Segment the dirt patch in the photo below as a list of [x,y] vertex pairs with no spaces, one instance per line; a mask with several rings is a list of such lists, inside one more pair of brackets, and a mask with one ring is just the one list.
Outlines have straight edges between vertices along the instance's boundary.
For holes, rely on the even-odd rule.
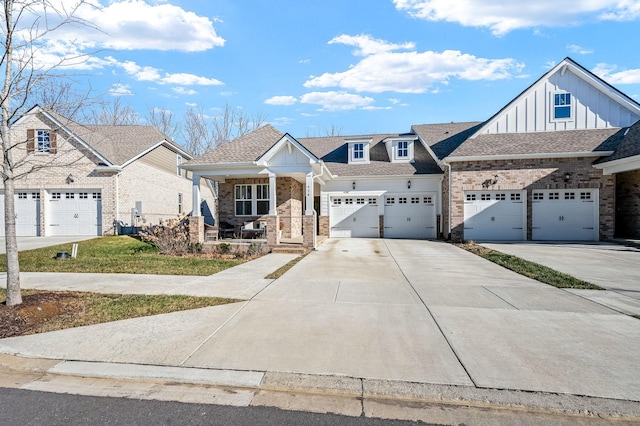
[[496,252],[496,251],[477,244],[473,242],[467,242],[463,243],[454,243],[454,245],[463,249],[479,256],[491,254]]
[[31,294],[23,294],[23,303],[16,306],[7,306],[5,302],[0,304],[0,338],[10,337],[31,334],[44,327],[49,323],[62,319],[72,317],[84,310],[84,303],[82,297],[72,293],[56,292],[40,292]]

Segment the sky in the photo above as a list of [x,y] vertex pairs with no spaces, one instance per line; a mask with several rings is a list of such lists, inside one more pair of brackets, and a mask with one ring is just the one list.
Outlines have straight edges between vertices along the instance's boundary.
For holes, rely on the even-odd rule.
[[[84,25],[65,25],[47,34],[39,54],[41,63],[54,63],[60,59],[83,55],[83,60],[67,60],[64,69],[82,88],[135,108],[143,118],[151,108],[171,111],[178,121],[190,107],[215,117],[227,104],[247,115],[260,115],[275,127],[296,137],[323,136],[334,131],[342,135],[408,132],[413,124],[482,121],[493,115],[567,55],[640,103],[640,53],[637,48],[640,26],[640,0],[260,0],[91,0],[93,6],[84,5],[73,12],[75,17],[84,20]],[[70,12],[77,0],[56,0]]]

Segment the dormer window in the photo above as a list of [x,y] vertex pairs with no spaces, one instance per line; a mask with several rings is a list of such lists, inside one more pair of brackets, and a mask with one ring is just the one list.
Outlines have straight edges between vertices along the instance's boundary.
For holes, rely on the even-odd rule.
[[362,143],[357,143],[353,144],[353,156],[354,160],[360,160],[364,159],[364,144]]
[[553,120],[567,121],[572,119],[572,101],[573,101],[571,93],[562,92],[564,93],[553,93]]
[[368,164],[370,159],[369,156],[369,151],[371,139],[353,139],[349,140],[346,140],[348,147],[348,163],[350,164],[354,163],[359,164]]
[[400,141],[399,143],[398,141],[397,151],[397,155],[398,159],[405,159],[409,157],[408,141]]

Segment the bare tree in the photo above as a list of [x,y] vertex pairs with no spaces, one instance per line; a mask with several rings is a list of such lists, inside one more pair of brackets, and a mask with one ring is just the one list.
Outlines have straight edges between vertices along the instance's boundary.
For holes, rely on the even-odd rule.
[[92,111],[92,117],[91,121],[95,124],[106,125],[135,125],[141,122],[140,117],[135,109],[121,101],[121,97],[118,96],[114,98],[113,102],[101,102],[97,110]]
[[215,147],[216,142],[214,128],[202,109],[189,108],[184,115],[184,123],[182,127],[183,131],[183,146],[194,155],[198,156]]
[[[20,288],[20,273],[16,235],[15,196],[15,181],[34,171],[49,166],[46,162],[28,162],[20,154],[20,147],[24,148],[28,141],[15,136],[11,129],[11,124],[24,113],[33,94],[43,90],[52,81],[61,78],[54,71],[62,65],[71,61],[81,61],[81,55],[61,58],[56,64],[44,65],[38,62],[38,55],[49,34],[64,25],[73,24],[95,29],[92,25],[76,16],[79,7],[84,4],[86,0],[77,0],[73,3],[43,0],[4,0],[1,9],[2,40],[4,52],[0,60],[0,69],[4,71],[4,78],[0,95],[1,120],[0,125],[0,141],[2,148],[2,176],[5,200],[4,206],[6,251],[7,259],[7,289],[6,304],[10,306],[22,303]],[[66,89],[62,85],[59,92],[64,93]],[[54,97],[50,103],[56,103]]]
[[175,141],[180,134],[180,125],[175,121],[175,117],[172,111],[158,108],[149,108],[148,113],[147,120],[149,124],[157,128],[161,132]]

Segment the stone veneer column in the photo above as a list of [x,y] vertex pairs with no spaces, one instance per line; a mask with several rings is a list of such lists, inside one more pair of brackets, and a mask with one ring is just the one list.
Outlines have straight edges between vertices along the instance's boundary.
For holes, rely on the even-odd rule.
[[204,243],[204,216],[189,216],[189,239],[191,243],[197,243],[201,244]]
[[315,215],[303,215],[303,247],[310,249],[315,249],[316,241],[316,236]]
[[280,243],[279,238],[279,219],[277,215],[266,216],[266,225],[267,229],[266,233],[267,245],[270,247],[274,247]]

